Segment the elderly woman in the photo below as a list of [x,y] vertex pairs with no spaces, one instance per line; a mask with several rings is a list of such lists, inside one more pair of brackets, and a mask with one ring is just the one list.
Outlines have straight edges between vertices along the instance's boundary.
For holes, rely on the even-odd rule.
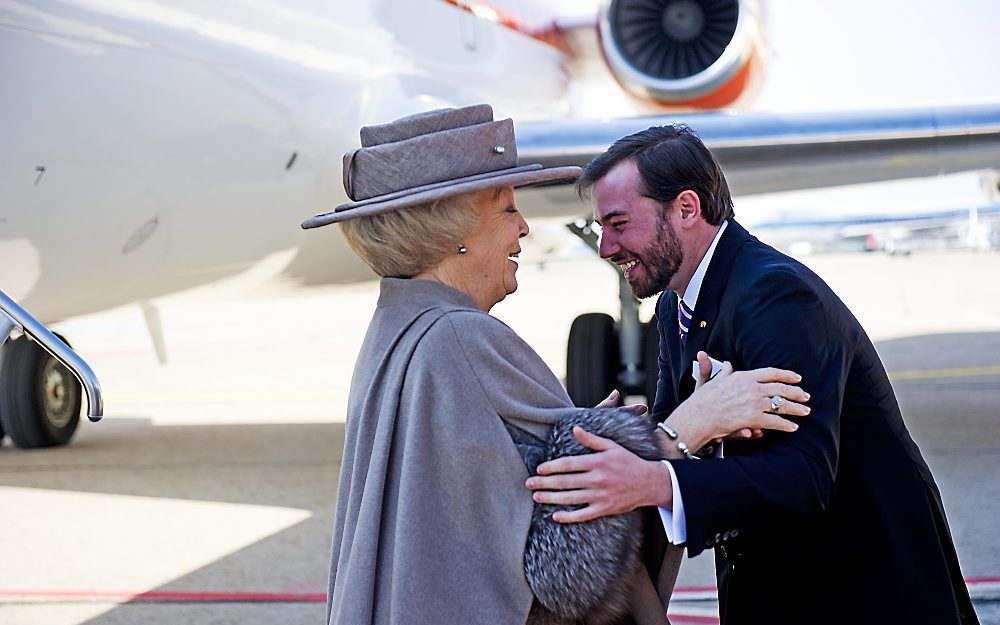
[[[577,579],[563,579],[548,570],[544,544],[531,560],[524,552],[533,524],[583,529],[591,524],[560,525],[536,512],[525,481],[541,457],[531,458],[531,443],[549,438],[554,426],[589,410],[609,422],[636,417],[623,408],[583,409],[575,407],[552,372],[526,343],[488,311],[517,288],[517,257],[528,226],[514,203],[514,187],[571,179],[580,171],[574,167],[545,169],[538,165],[518,166],[511,120],[494,121],[490,106],[433,111],[361,130],[362,147],[344,157],[345,186],[352,201],[302,224],[305,228],[340,222],[350,247],[382,278],[380,296],[357,361],[351,387],[335,523],[328,603],[328,622],[335,625],[389,624],[520,625],[529,622],[571,622],[576,617],[550,613],[538,605],[529,578],[572,592]],[[668,418],[668,424],[694,448],[743,428],[795,429],[793,423],[738,405],[748,386],[737,374],[706,384]],[[582,616],[589,622],[631,618],[630,622],[665,622],[664,613],[637,553],[640,535],[626,554],[598,553],[589,556],[610,563],[613,574],[623,578],[608,614]],[[645,462],[652,480],[663,471],[654,442]],[[788,386],[786,414],[797,414],[797,388]],[[788,371],[756,376],[766,382],[793,376]]]

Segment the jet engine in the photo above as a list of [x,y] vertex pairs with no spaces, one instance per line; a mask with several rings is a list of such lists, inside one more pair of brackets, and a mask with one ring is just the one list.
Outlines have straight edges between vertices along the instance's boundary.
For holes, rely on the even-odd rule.
[[680,105],[698,108],[716,108],[732,105],[746,89],[750,81],[758,36],[756,5],[749,0],[608,0],[602,10],[599,27],[602,52],[613,75],[631,94],[669,105]]

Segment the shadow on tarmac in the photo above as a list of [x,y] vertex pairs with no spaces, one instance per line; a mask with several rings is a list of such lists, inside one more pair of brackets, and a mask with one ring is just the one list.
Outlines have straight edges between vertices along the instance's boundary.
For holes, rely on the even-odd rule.
[[[153,602],[140,599],[124,603],[86,622],[94,625],[171,622],[200,623],[322,623],[325,605],[316,599],[326,592],[330,541],[344,432],[344,424],[307,424],[152,426],[148,419],[111,417],[97,427],[84,428],[78,441],[66,448],[26,451],[4,448],[0,454],[0,485],[122,495],[285,507],[309,510],[311,517],[154,589],[153,593],[188,593],[189,598]],[[230,601],[213,599],[211,593],[282,593],[300,597],[292,602]],[[108,523],[115,523],[114,510],[109,510]],[[164,545],[164,549],[185,548],[181,545]]]
[[[257,624],[322,622],[325,606],[315,597],[325,592],[330,540],[344,433],[344,424],[301,424],[153,426],[148,419],[110,416],[101,426],[82,428],[79,439],[69,447],[31,451],[0,449],[0,485],[299,508],[312,512],[310,518],[158,587],[155,591],[192,593],[235,592],[288,593],[309,598],[294,602],[244,602],[178,601],[174,603],[126,602],[86,622],[91,625],[145,622],[197,622]],[[966,578],[1000,576],[1000,544],[992,538],[1000,511],[1000,421],[997,417],[1000,394],[1000,374],[959,377],[904,377],[894,382],[907,424],[938,480]],[[917,335],[876,344],[890,373],[1000,366],[1000,333]],[[995,604],[981,605],[984,622],[999,623],[988,616]]]

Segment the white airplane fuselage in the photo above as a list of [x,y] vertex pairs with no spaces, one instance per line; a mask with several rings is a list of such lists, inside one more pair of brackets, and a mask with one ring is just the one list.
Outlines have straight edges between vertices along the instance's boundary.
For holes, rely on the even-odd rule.
[[[514,117],[522,163],[584,165],[617,139],[655,125],[682,123],[694,128],[723,165],[732,191],[744,195],[977,170],[1000,170],[1000,102],[886,110],[784,114],[719,111],[746,106],[757,89],[764,60],[755,0],[686,3],[684,12],[632,2],[603,2],[594,23],[547,29],[544,15],[533,24],[503,12],[505,5],[536,17],[546,3],[448,0],[294,0],[169,0],[4,0],[0,10],[0,288],[44,324],[129,303],[141,303],[159,357],[165,354],[158,314],[149,300],[231,277],[251,286],[268,281],[306,285],[347,283],[376,277],[349,249],[337,227],[303,232],[301,220],[344,202],[341,155],[357,146],[360,127],[431,109],[488,102],[499,118]],[[642,324],[633,298],[620,297],[620,316],[584,314],[569,329],[566,390],[577,405],[595,405],[613,389],[655,397],[653,325]],[[4,345],[0,368],[0,432],[25,449],[65,444],[75,432],[82,392],[68,371],[30,341],[17,339]],[[575,220],[589,211],[565,185],[520,192],[517,203],[526,216]]]
[[186,289],[270,263],[272,272],[305,283],[350,282],[374,277],[350,252],[335,228],[303,232],[299,221],[347,200],[342,187],[341,155],[357,144],[358,127],[426,109],[484,101],[493,104],[499,116],[557,117],[565,106],[566,80],[560,51],[437,0],[316,3],[308,12],[265,3],[138,2],[130,0],[75,0],[34,5],[13,1],[0,6],[0,137],[0,287],[45,323]]

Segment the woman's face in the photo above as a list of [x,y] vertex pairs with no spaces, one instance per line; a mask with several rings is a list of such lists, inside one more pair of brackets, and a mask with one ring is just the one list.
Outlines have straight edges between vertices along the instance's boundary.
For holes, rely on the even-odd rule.
[[479,225],[464,242],[467,252],[459,255],[455,266],[461,270],[466,290],[483,310],[487,310],[517,289],[516,272],[519,264],[514,260],[521,251],[519,240],[530,232],[527,224],[515,206],[513,187],[507,186],[482,195],[484,199],[478,206],[480,220]]

